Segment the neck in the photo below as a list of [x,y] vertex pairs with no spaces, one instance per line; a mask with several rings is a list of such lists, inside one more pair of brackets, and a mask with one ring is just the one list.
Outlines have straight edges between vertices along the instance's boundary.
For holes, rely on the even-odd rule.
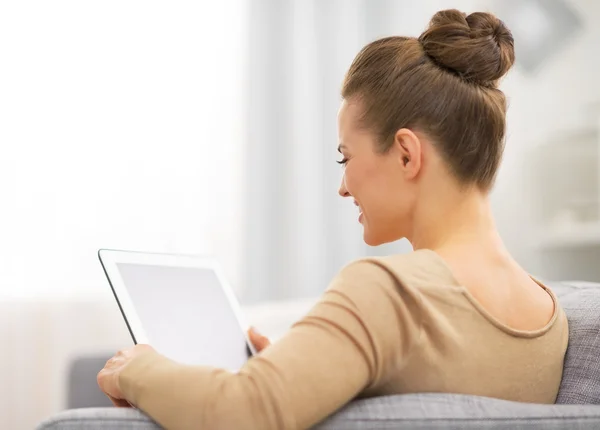
[[436,198],[428,202],[424,202],[415,210],[414,223],[411,234],[407,237],[415,250],[423,248],[435,250],[463,249],[467,248],[496,250],[501,252],[505,249],[496,229],[488,198],[485,194],[477,190],[460,191],[448,189],[441,193],[436,193]]

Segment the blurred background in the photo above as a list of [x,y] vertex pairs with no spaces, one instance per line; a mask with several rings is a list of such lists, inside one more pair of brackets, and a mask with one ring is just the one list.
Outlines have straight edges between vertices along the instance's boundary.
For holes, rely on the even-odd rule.
[[[95,2],[22,0],[0,2],[0,385],[0,424],[7,428],[33,428],[38,421],[61,409],[77,406],[72,381],[73,364],[83,357],[100,357],[132,344],[97,258],[98,248],[211,255],[219,258],[249,320],[274,338],[307,309],[339,268],[356,257],[411,251],[410,245],[403,241],[372,249],[364,244],[355,206],[336,195],[342,173],[337,163],[336,119],[342,77],[361,46],[376,38],[391,35],[417,36],[439,8],[494,12],[510,26],[516,41],[517,64],[501,84],[509,99],[508,136],[504,160],[492,197],[497,225],[509,249],[527,270],[545,280],[600,280],[600,150],[600,57],[595,55],[600,38],[600,2],[592,0],[438,0],[254,0],[153,2],[136,0]],[[90,378],[87,389],[95,390],[95,379]]]

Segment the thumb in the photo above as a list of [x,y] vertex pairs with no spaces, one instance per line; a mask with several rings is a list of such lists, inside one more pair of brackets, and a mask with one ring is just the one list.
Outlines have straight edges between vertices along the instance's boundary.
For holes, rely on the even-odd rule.
[[259,352],[261,351],[270,345],[270,342],[268,338],[262,335],[253,327],[252,326],[249,330],[249,334],[250,340],[254,346],[257,351]]

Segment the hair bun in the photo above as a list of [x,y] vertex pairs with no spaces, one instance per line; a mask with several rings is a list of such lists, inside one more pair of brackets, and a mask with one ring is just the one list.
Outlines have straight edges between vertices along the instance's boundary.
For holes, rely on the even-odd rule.
[[468,15],[457,10],[451,9],[437,12],[432,18],[426,31],[422,33],[419,39],[426,54],[434,60],[439,66],[453,71],[467,81],[487,86],[495,86],[497,81],[509,70],[515,61],[514,48],[514,41],[510,31],[501,20],[492,14],[479,12]]

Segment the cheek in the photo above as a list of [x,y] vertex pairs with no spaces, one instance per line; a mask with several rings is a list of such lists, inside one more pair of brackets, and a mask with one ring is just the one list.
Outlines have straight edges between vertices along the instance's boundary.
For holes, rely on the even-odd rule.
[[360,163],[362,164],[348,165],[345,174],[345,184],[348,191],[358,200],[361,205],[365,206],[372,205],[383,197],[386,186],[385,173],[373,163]]
[[349,193],[358,200],[359,200],[363,190],[368,187],[369,178],[367,173],[362,165],[356,163],[354,164],[349,164],[346,168],[344,172],[344,183]]
[[372,168],[365,172],[364,184],[359,191],[360,197],[357,198],[365,208],[365,212],[368,212],[370,220],[384,225],[390,222],[398,222],[403,216],[407,209],[410,192],[406,185],[399,174],[396,166],[391,166],[384,163],[379,163]]

